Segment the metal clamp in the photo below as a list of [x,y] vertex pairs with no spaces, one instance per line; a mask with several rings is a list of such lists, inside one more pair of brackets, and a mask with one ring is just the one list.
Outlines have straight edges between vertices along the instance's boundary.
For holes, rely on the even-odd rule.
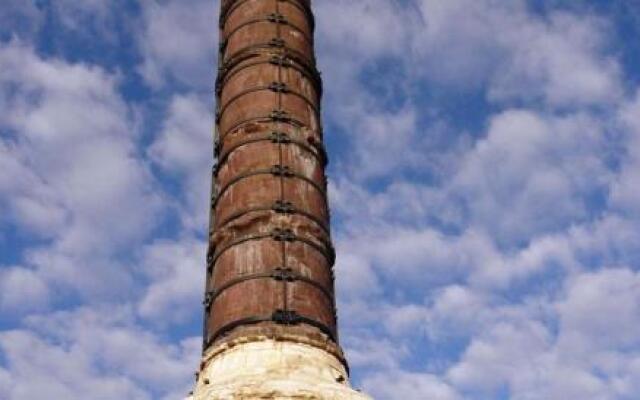
[[289,178],[295,176],[290,167],[285,165],[275,165],[273,166],[272,166],[270,171],[274,176],[285,177]]
[[205,298],[203,302],[204,307],[206,312],[208,312],[210,311],[214,301],[215,297],[212,292],[208,292],[205,294]]
[[273,38],[268,42],[268,46],[277,48],[281,48],[285,47],[286,44],[284,40],[280,38]]
[[275,241],[284,242],[291,242],[295,241],[297,237],[296,236],[293,231],[293,230],[286,228],[276,228],[272,231],[271,236]]
[[270,114],[269,116],[273,121],[278,122],[287,122],[291,120],[291,119],[287,112],[283,110],[273,110]]
[[272,82],[268,87],[270,91],[271,90],[278,93],[286,93],[289,91],[285,82]]
[[278,200],[277,200],[271,209],[277,213],[284,214],[292,214],[296,212],[296,208],[294,206],[290,201]]
[[286,24],[288,23],[284,15],[277,13],[272,13],[267,16],[268,21],[273,23]]
[[275,131],[270,134],[270,138],[273,143],[280,144],[288,144],[292,142],[292,141],[288,134],[284,132]]
[[301,319],[297,312],[289,310],[283,310],[279,309],[274,311],[272,315],[272,321],[278,324],[285,325],[294,325],[300,323]]
[[284,67],[288,67],[292,65],[292,60],[284,55],[274,55],[269,59],[269,63],[277,66]]
[[298,275],[290,268],[276,268],[272,274],[272,278],[277,281],[294,282],[298,277]]
[[222,53],[225,51],[228,44],[228,40],[224,39],[221,39],[219,43],[219,52]]

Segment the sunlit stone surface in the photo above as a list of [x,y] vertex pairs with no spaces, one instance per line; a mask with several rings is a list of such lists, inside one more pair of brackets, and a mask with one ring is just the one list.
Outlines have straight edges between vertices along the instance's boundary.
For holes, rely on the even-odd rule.
[[337,359],[323,350],[308,345],[289,342],[279,342],[271,340],[260,341],[237,345],[218,354],[208,361],[198,379],[194,395],[188,400],[227,400],[250,399],[269,399],[282,400],[289,399],[348,400],[370,400],[370,398],[352,389],[349,385],[345,368]]

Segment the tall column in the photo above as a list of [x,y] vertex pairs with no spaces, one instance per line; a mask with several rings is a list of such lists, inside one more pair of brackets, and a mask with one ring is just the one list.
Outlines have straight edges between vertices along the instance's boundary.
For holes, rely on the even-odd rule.
[[216,85],[217,108],[215,153],[218,161],[214,169],[205,303],[204,356],[194,395],[196,400],[260,398],[290,399],[361,399],[366,397],[348,388],[346,361],[338,344],[333,271],[335,256],[330,234],[325,167],[327,162],[320,116],[322,81],[316,67],[314,52],[314,21],[309,0],[223,0],[221,5],[219,70]]

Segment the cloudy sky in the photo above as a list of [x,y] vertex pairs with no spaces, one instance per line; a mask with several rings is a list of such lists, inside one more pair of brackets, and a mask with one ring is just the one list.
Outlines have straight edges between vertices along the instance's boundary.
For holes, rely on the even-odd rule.
[[[326,87],[324,105],[334,236],[338,253],[337,272],[342,343],[351,361],[354,384],[381,400],[539,399],[632,400],[640,394],[640,0],[316,0],[318,56]],[[190,389],[199,356],[211,145],[218,0],[2,0],[0,6],[0,399],[177,400]]]

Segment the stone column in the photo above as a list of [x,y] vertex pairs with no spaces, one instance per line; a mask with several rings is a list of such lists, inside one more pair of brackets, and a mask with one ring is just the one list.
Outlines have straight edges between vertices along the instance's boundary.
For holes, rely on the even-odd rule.
[[335,253],[331,242],[326,180],[324,170],[327,163],[320,113],[322,86],[314,55],[314,21],[309,0],[223,0],[221,5],[219,70],[216,85],[217,106],[215,151],[218,161],[214,169],[205,307],[204,355],[194,394],[196,400],[233,399],[357,399],[367,398],[349,388],[347,363],[338,344],[333,268]]

